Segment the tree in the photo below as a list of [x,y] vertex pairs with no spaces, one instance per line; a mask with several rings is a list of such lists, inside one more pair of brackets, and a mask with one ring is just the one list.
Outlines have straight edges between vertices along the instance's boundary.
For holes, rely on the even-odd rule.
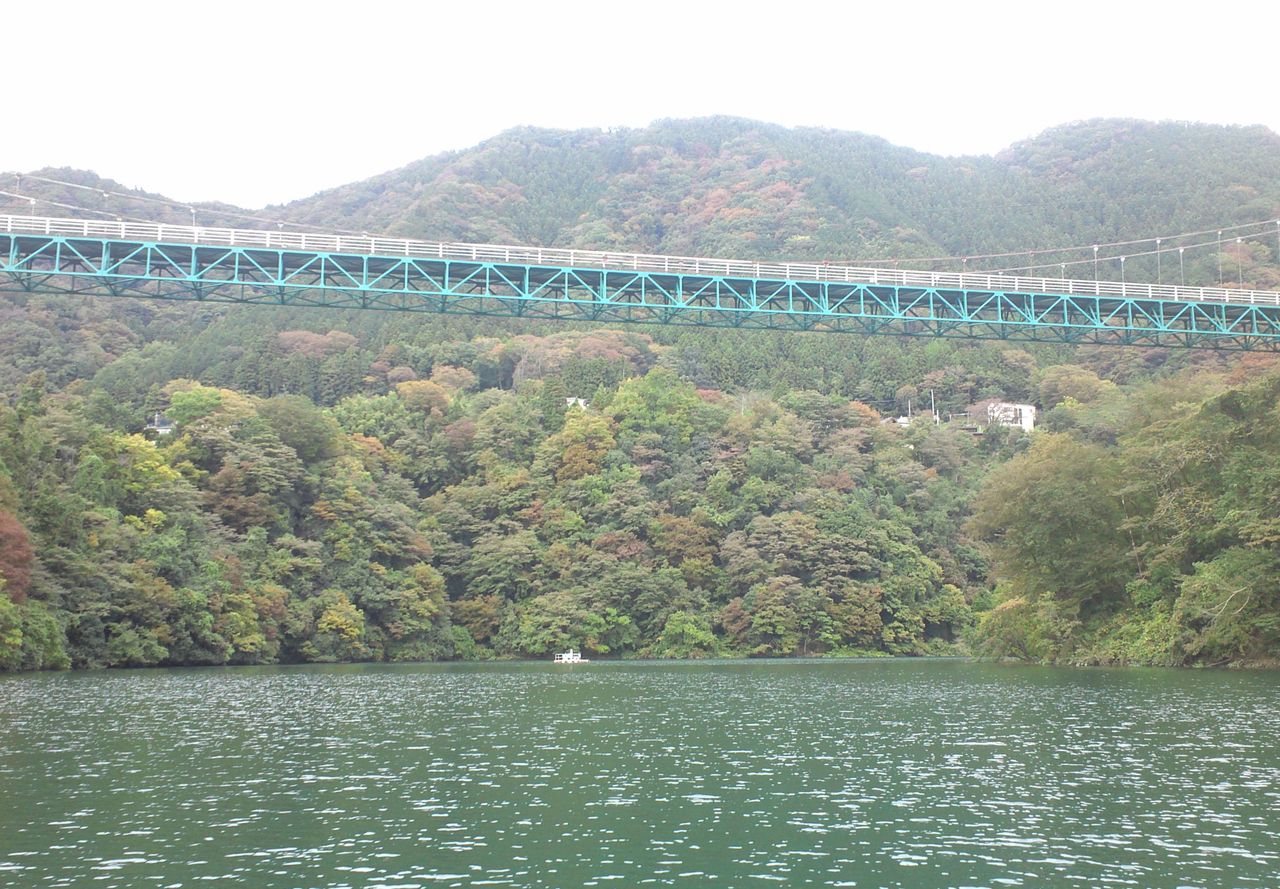
[[1065,435],[1047,435],[1037,438],[1028,452],[991,471],[975,500],[971,531],[992,544],[997,572],[1016,594],[1033,598],[1042,591],[1056,591],[1068,607],[1100,608],[1114,604],[1121,596],[1134,563],[1127,536],[1120,532],[1126,516],[1118,495],[1122,467],[1100,446],[1078,442]]
[[189,381],[175,381],[170,387],[183,386],[172,391],[166,414],[173,422],[183,425],[212,414],[222,405],[222,394],[218,389],[196,384]]
[[1184,643],[1185,654],[1200,661],[1214,664],[1271,657],[1280,651],[1280,594],[1276,581],[1280,568],[1276,554],[1268,549],[1233,547],[1221,552],[1208,562],[1198,563],[1193,574],[1183,580],[1174,612],[1178,622],[1190,631]]
[[558,590],[521,601],[508,611],[496,643],[499,650],[507,653],[538,656],[571,648],[580,648],[589,652],[607,653],[620,642],[625,643],[631,636],[629,619],[610,608],[598,611],[588,607],[577,590]]
[[17,604],[5,592],[5,582],[0,578],[0,670],[16,670],[21,668],[23,639],[21,613]]
[[806,592],[798,579],[784,574],[754,586],[744,602],[750,616],[750,629],[748,637],[754,655],[781,656],[793,654],[799,649],[802,639],[802,622],[797,605]]
[[1083,404],[1088,404],[1117,392],[1117,387],[1113,382],[1099,378],[1097,374],[1086,368],[1075,365],[1056,365],[1046,368],[1042,373],[1039,384],[1040,403],[1047,410],[1069,398]]
[[709,618],[705,615],[682,610],[673,612],[668,616],[654,649],[654,654],[659,657],[688,659],[711,656],[717,652],[719,647],[718,641],[712,632]]
[[328,589],[315,599],[311,609],[315,617],[315,635],[310,644],[309,659],[317,661],[348,660],[365,660],[370,654],[365,642],[365,616],[341,590]]
[[27,531],[13,514],[0,508],[0,578],[4,583],[4,588],[12,601],[19,605],[25,602],[30,587],[33,553]]
[[279,395],[262,402],[258,407],[258,413],[267,421],[271,428],[283,443],[294,450],[303,463],[309,464],[336,456],[340,451],[341,430],[336,421],[314,405],[310,399],[300,395]]
[[432,368],[431,381],[449,392],[455,393],[467,391],[475,387],[477,380],[476,375],[466,368],[442,364]]
[[451,402],[451,397],[447,389],[438,383],[431,381],[415,380],[396,384],[396,392],[405,405],[413,410],[429,414],[443,414],[448,408]]
[[450,603],[453,623],[463,626],[477,644],[488,644],[500,627],[505,603],[502,597],[494,594],[464,598]]
[[463,573],[468,594],[472,596],[496,595],[511,600],[524,598],[538,589],[536,574],[542,548],[535,534],[529,530],[509,534],[489,533],[478,539],[471,551]]
[[582,411],[571,411],[565,416],[564,425],[561,431],[547,439],[538,451],[538,464],[550,468],[558,482],[574,481],[596,473],[600,468],[603,458],[615,445],[612,426],[606,417]]

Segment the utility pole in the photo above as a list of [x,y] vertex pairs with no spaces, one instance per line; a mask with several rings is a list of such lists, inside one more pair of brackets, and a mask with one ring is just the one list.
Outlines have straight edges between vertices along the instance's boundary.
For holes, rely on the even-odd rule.
[[1222,257],[1222,231],[1217,231],[1217,260],[1219,280],[1219,287],[1222,287],[1224,282],[1223,278]]

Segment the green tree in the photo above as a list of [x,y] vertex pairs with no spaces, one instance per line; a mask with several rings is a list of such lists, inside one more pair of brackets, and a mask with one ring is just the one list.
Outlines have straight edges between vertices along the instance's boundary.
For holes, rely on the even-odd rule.
[[1114,604],[1123,593],[1134,563],[1127,536],[1120,531],[1126,518],[1119,494],[1122,468],[1104,449],[1060,435],[1039,436],[1028,452],[991,471],[975,501],[971,531],[992,544],[997,572],[1017,595],[1032,596],[1045,591],[1057,591],[1065,607],[1102,608]]
[[340,451],[339,442],[341,431],[336,421],[314,405],[310,399],[296,395],[279,395],[262,402],[258,407],[258,411],[283,443],[294,450],[302,461],[307,464],[336,456]]
[[686,659],[713,656],[719,651],[719,643],[712,631],[708,616],[681,610],[672,612],[667,618],[653,651],[657,657]]

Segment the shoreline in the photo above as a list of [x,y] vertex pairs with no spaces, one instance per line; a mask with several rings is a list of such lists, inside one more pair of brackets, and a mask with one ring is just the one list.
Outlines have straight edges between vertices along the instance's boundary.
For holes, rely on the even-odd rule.
[[43,670],[0,672],[0,680],[45,675],[77,675],[184,670],[194,671],[348,667],[385,668],[432,666],[460,667],[464,666],[541,665],[558,670],[575,668],[589,670],[592,666],[609,665],[665,666],[690,665],[722,666],[775,665],[824,665],[861,663],[866,664],[893,662],[963,662],[1014,668],[1018,667],[1093,670],[1158,670],[1226,672],[1280,670],[1280,661],[1257,660],[1211,664],[1179,664],[1035,662],[1011,658],[997,659],[965,654],[889,655],[862,654],[841,656],[661,658],[593,656],[587,664],[558,664],[544,658],[508,658],[431,660],[300,662],[264,664],[185,664],[130,666],[73,667],[65,670]]

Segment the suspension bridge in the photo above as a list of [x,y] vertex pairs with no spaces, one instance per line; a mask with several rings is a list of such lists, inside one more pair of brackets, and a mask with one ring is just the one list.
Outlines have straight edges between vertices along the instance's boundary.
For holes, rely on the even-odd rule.
[[390,238],[45,217],[0,215],[0,293],[45,293],[565,320],[1059,342],[1280,351],[1280,296],[1279,292],[995,274],[912,271],[819,263],[781,263],[480,244],[438,243]]

